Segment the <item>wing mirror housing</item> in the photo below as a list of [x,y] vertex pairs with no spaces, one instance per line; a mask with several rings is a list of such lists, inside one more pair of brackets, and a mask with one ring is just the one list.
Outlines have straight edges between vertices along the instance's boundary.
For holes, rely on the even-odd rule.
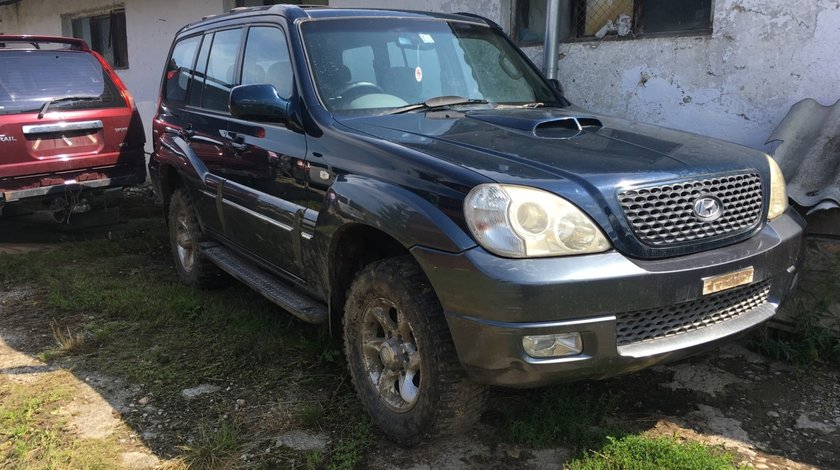
[[240,119],[247,120],[270,122],[286,122],[290,116],[290,100],[279,97],[274,86],[269,84],[250,84],[236,86],[231,91],[229,102],[229,110],[232,116]]

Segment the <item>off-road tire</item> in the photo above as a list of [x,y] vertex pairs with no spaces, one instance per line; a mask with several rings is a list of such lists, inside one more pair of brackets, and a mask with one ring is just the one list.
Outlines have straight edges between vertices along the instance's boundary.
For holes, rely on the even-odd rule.
[[[469,380],[459,362],[441,306],[424,273],[411,257],[405,256],[373,262],[360,271],[349,290],[344,317],[344,335],[345,351],[352,380],[362,403],[379,429],[392,440],[402,445],[411,446],[426,438],[433,438],[462,432],[472,427],[482,414],[489,388]],[[383,299],[390,303],[407,318],[419,358],[419,392],[409,410],[398,412],[393,410],[379,392],[367,365],[363,344],[363,333],[377,323],[364,320],[369,307]]]
[[[207,241],[197,221],[195,211],[190,198],[185,189],[180,188],[175,190],[171,197],[168,215],[170,245],[174,261],[179,278],[184,284],[199,288],[210,288],[219,287],[225,278],[224,273],[216,266],[201,254],[201,243]],[[184,254],[179,253],[179,245],[183,250],[184,236],[189,237],[190,251],[186,257],[192,260],[186,263]]]

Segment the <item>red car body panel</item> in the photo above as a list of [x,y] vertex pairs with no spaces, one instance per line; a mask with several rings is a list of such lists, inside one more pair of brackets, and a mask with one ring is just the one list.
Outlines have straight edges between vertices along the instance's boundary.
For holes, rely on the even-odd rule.
[[[9,43],[28,44],[33,46],[25,54],[49,54],[58,51],[62,54],[85,54],[94,56],[120,96],[114,99],[116,106],[87,109],[63,109],[56,105],[42,114],[37,110],[6,114],[0,113],[0,203],[59,193],[71,188],[103,188],[136,184],[145,181],[145,136],[140,118],[131,96],[115,72],[99,54],[90,50],[85,42],[79,39],[41,36],[0,36],[0,63]],[[5,93],[14,94],[13,83],[7,83]],[[60,45],[61,49],[40,49],[47,43],[53,46]],[[61,73],[61,70],[44,70],[44,74]],[[7,49],[20,53],[20,47]]]

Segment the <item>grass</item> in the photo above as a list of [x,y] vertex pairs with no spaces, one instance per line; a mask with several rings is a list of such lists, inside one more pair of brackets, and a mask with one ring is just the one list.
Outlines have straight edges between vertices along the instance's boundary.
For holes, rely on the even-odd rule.
[[[331,447],[323,452],[288,452],[298,468],[355,468],[363,461],[375,435],[347,382],[340,342],[331,337],[325,328],[301,323],[244,286],[232,281],[228,287],[209,291],[194,290],[179,283],[171,261],[165,224],[157,220],[133,223],[128,229],[111,231],[108,237],[63,244],[55,250],[0,257],[0,286],[31,285],[38,291],[32,307],[39,313],[26,318],[51,334],[55,345],[38,355],[44,360],[114,376],[142,386],[143,394],[154,396],[157,402],[180,402],[180,391],[204,383],[232,383],[259,396],[275,396],[278,390],[292,389],[306,398],[295,408],[291,421],[263,422],[258,414],[244,416],[242,426],[255,429],[274,428],[280,433],[286,426],[300,424],[330,434]],[[173,468],[223,468],[230,465],[231,424],[221,424],[199,432],[192,443],[187,443],[189,428],[172,444]],[[194,412],[195,422],[222,423],[234,410],[219,404]],[[285,458],[271,455],[248,463],[255,467]],[[59,447],[72,448],[71,442],[62,442]]]
[[612,394],[590,391],[586,384],[560,385],[529,392],[529,399],[508,408],[504,416],[504,437],[511,442],[535,448],[542,448],[561,445],[582,449],[599,445],[605,438],[607,431],[604,426],[604,419],[613,408],[614,400]]
[[807,246],[804,266],[800,271],[800,278],[798,286],[782,307],[782,315],[793,319],[792,331],[783,331],[767,328],[760,329],[753,337],[752,346],[761,352],[774,358],[805,366],[817,363],[840,365],[840,319],[838,315],[840,304],[840,253],[832,255],[829,250],[819,248],[825,241],[809,240]]
[[5,377],[0,377],[0,467],[12,469],[39,468],[116,468],[118,464],[116,445],[111,439],[79,439],[68,428],[69,417],[63,410],[73,397],[72,379],[67,371],[56,371],[29,378],[24,382],[14,382]]
[[202,426],[199,433],[199,437],[195,443],[183,446],[184,454],[179,459],[183,464],[183,468],[191,470],[196,469],[221,469],[236,468],[240,466],[238,459],[241,449],[245,443],[238,427],[228,421],[223,421],[217,427]]
[[660,469],[683,470],[720,470],[737,468],[732,456],[719,448],[705,446],[695,442],[684,442],[672,437],[650,437],[638,435],[629,435],[618,439],[610,437],[601,449],[588,451],[585,456],[566,462],[565,470],[655,470]]

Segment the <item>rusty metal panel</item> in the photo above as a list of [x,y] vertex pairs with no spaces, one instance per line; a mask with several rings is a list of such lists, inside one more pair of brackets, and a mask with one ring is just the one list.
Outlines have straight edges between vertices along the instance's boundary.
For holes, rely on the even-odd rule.
[[812,99],[805,99],[792,106],[785,118],[769,137],[767,143],[780,143],[772,157],[777,161],[785,176],[789,197],[798,204],[812,210],[826,209],[840,206],[840,101],[830,106],[824,106]]

